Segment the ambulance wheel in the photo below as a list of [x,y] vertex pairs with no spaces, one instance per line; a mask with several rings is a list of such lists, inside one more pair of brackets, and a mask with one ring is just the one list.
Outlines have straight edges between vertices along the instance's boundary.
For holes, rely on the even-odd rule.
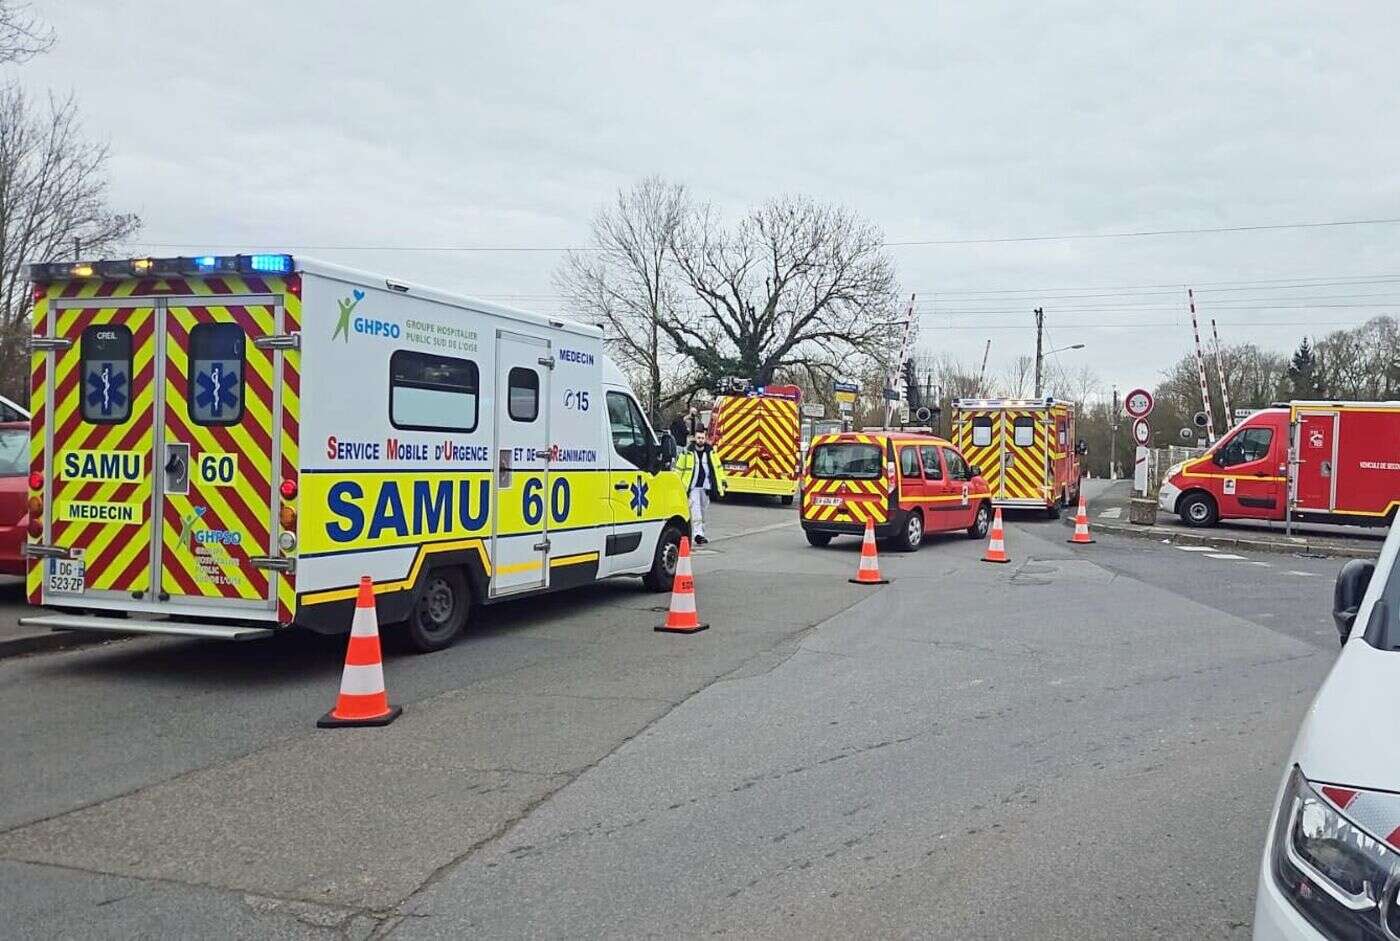
[[781,502],[783,506],[791,506],[794,501],[793,495],[782,495],[781,498]]
[[986,539],[989,529],[992,515],[992,511],[987,503],[979,503],[972,525],[966,530],[969,537],[975,539]]
[[444,567],[429,571],[418,598],[404,626],[404,634],[411,648],[418,652],[433,652],[450,646],[462,632],[466,624],[470,602],[468,586],[462,569],[457,567]]
[[681,535],[680,531],[672,526],[666,526],[658,540],[652,567],[643,577],[643,583],[648,590],[655,592],[670,591],[674,585]]
[[895,539],[895,544],[899,551],[908,552],[916,551],[922,543],[924,535],[924,525],[922,513],[916,509],[908,513],[903,525]]
[[1057,497],[1046,510],[1047,519],[1055,520],[1060,519],[1062,503],[1061,499]]
[[1180,501],[1178,510],[1180,517],[1185,524],[1192,527],[1201,528],[1213,526],[1218,520],[1218,509],[1214,500],[1209,494],[1197,492],[1188,495]]
[[806,539],[811,546],[816,547],[825,547],[829,545],[833,538],[833,534],[808,531],[805,534]]

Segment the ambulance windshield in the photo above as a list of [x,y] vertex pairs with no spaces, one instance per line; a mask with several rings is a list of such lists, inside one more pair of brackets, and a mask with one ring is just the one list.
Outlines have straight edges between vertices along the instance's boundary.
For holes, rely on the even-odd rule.
[[820,444],[813,452],[811,475],[815,478],[860,479],[874,479],[879,477],[882,471],[881,460],[881,448],[875,444],[853,443]]

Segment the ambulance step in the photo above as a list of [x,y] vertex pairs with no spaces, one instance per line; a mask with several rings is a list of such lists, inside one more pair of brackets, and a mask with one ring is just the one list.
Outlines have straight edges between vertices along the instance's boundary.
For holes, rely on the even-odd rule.
[[20,618],[19,623],[26,626],[45,627],[55,630],[77,630],[168,635],[242,641],[268,637],[275,633],[271,629],[247,625],[202,623],[171,620],[146,620],[79,615],[46,615],[46,616]]

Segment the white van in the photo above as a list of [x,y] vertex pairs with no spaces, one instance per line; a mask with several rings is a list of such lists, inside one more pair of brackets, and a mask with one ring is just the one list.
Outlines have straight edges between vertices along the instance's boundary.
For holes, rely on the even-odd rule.
[[24,621],[57,628],[249,638],[297,624],[323,632],[346,632],[359,577],[374,578],[381,623],[403,622],[412,645],[428,651],[449,644],[463,629],[470,606],[622,575],[643,576],[652,589],[668,589],[689,512],[668,436],[657,440],[619,370],[603,353],[601,332],[593,327],[492,305],[390,278],[276,253],[33,265],[32,448],[27,586],[29,601],[62,611]]
[[1308,711],[1287,762],[1259,874],[1254,931],[1255,939],[1400,938],[1400,743],[1390,734],[1400,705],[1400,525],[1393,525],[1377,561],[1352,560],[1343,567],[1335,586],[1334,613],[1342,643],[1341,653]]

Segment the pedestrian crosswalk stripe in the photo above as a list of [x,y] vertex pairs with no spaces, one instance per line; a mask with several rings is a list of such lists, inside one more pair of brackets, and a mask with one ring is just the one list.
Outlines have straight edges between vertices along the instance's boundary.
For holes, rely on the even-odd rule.
[[1099,513],[1100,518],[1117,519],[1121,517],[1122,509],[1121,507],[1111,507]]
[[1270,567],[1270,563],[1264,561],[1254,560],[1250,560],[1250,564],[1253,565],[1263,567]]
[[1245,561],[1244,557],[1238,555],[1226,553],[1211,553],[1208,557],[1222,560]]
[[1319,577],[1317,573],[1299,570],[1290,570],[1287,574],[1303,577]]
[[1216,551],[1214,547],[1204,546],[1176,546],[1177,549],[1188,552],[1212,552]]

